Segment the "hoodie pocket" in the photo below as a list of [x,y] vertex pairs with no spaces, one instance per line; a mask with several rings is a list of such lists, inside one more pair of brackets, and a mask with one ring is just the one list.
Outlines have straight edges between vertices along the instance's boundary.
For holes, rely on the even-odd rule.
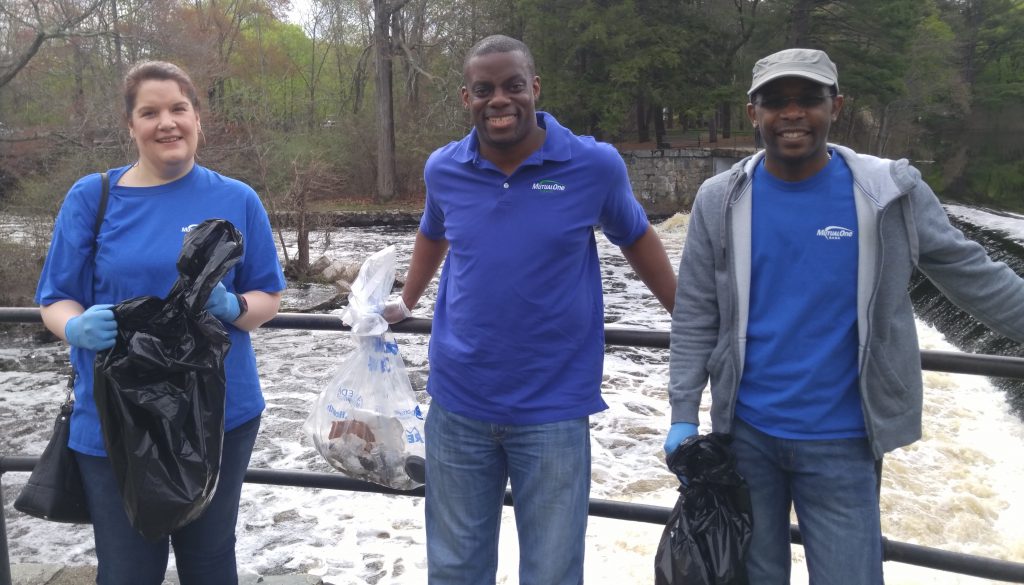
[[887,419],[906,415],[920,399],[921,395],[919,379],[921,374],[919,364],[909,364],[901,363],[894,365],[885,352],[873,352],[869,357],[868,366],[865,370],[867,389],[866,406],[870,417]]

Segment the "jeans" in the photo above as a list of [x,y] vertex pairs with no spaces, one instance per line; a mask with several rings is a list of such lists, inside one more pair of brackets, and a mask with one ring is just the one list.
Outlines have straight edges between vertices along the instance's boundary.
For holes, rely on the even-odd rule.
[[791,556],[789,532],[791,504],[795,508],[802,537],[811,585],[878,585],[883,583],[879,497],[880,467],[874,458],[866,439],[796,440],[777,438],[763,433],[736,417],[734,421],[732,449],[737,459],[737,470],[747,481],[750,491],[753,514],[753,532],[746,562],[750,583],[761,585],[781,585],[790,583]]
[[500,425],[478,421],[443,410],[436,402],[431,405],[425,424],[426,442],[426,491],[425,514],[429,585],[494,585],[496,578],[500,522],[506,485],[510,479],[520,548],[519,585],[582,585],[583,563],[590,483],[589,417],[536,425]]
[[241,487],[260,424],[258,416],[225,434],[219,479],[212,502],[199,518],[157,542],[146,541],[131,525],[123,506],[113,468],[108,458],[74,453],[82,474],[89,509],[92,517],[98,565],[97,584],[102,585],[159,585],[163,582],[168,562],[168,545],[173,544],[178,575],[181,585],[230,585],[238,583],[235,556],[235,530]]

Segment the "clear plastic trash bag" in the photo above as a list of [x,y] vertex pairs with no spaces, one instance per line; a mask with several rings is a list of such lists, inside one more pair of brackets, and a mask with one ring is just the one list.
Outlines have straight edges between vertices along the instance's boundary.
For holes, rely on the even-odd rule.
[[372,255],[364,262],[350,292],[349,304],[342,317],[355,336],[356,348],[344,357],[336,372],[319,397],[303,427],[319,453],[334,467],[349,477],[375,483],[395,489],[410,490],[423,485],[424,438],[423,414],[418,404],[396,342],[380,313],[390,293],[395,273],[395,253],[393,245]]
[[735,459],[729,447],[732,438],[719,432],[705,435],[694,435],[683,442],[669,457],[667,462],[671,471],[687,480],[679,489],[680,495],[673,509],[657,549],[655,563],[656,585],[746,585],[748,581],[745,566],[745,557],[752,530],[752,514],[748,487],[744,479],[735,470]]
[[224,432],[225,386],[224,359],[230,347],[230,339],[221,321],[203,309],[212,290],[241,258],[243,251],[242,234],[227,220],[213,219],[200,224],[186,234],[177,264],[179,276],[166,298],[147,296],[125,300],[113,308],[118,328],[114,347],[98,355],[95,366],[94,394],[106,449],[116,476],[126,513],[133,526],[147,539],[156,540],[195,520],[211,503],[218,479]]

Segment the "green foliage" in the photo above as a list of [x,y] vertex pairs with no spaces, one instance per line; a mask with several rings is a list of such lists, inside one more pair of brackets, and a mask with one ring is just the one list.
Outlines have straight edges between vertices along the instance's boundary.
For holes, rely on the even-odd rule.
[[1001,209],[1024,211],[1024,161],[1019,156],[1010,161],[1003,157],[976,157],[975,162],[966,169],[966,192],[972,200],[992,205]]
[[[732,130],[746,131],[743,114],[753,61],[790,45],[823,48],[837,62],[847,106],[830,139],[885,156],[938,161],[926,169],[934,184],[961,198],[970,189],[1005,202],[1018,190],[1024,119],[1015,113],[1024,93],[1024,0],[734,0],[409,0],[393,22],[394,102],[399,189],[407,194],[422,192],[422,163],[433,149],[464,134],[469,126],[458,96],[465,52],[476,40],[496,32],[523,38],[532,49],[542,81],[540,108],[552,112],[573,130],[611,140],[631,140],[666,110],[685,118],[689,130],[721,113],[731,113]],[[201,88],[207,143],[199,149],[202,163],[255,185],[260,193],[282,205],[299,169],[316,167],[333,181],[316,196],[367,199],[375,189],[377,116],[374,104],[373,61],[368,50],[373,5],[361,0],[314,0],[304,22],[284,22],[281,0],[244,0],[232,3],[176,0],[119,0],[116,30],[109,11],[81,25],[88,35],[52,38],[11,82],[0,88],[0,120],[22,136],[38,134],[49,138],[14,144],[0,139],[0,173],[20,181],[19,201],[52,210],[75,177],[131,160],[121,121],[119,83],[126,66],[142,58],[168,59],[186,66]],[[0,32],[0,54],[15,54],[27,30]],[[975,136],[1008,136],[998,149],[977,148]],[[27,9],[30,0],[7,0],[11,7]]]

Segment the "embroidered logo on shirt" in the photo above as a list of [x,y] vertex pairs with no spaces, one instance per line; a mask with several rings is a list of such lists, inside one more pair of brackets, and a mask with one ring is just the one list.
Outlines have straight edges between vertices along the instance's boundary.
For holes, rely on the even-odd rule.
[[566,187],[562,184],[556,181],[550,180],[541,180],[543,181],[536,182],[532,184],[532,189],[535,190],[560,191],[565,191]]
[[852,238],[854,231],[851,229],[840,226],[827,226],[827,227],[817,230],[816,235],[823,237],[829,240],[838,240],[844,238]]
[[192,225],[184,226],[180,229],[182,233],[188,233],[194,229],[199,225],[197,224],[190,224]]

